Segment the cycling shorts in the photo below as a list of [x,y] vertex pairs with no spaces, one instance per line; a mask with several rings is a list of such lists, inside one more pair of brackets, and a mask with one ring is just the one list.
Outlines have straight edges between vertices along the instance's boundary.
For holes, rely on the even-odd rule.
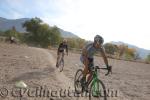
[[[94,58],[88,58],[88,70],[91,71],[93,70],[94,64]],[[82,55],[81,55],[80,60],[84,65],[84,59]]]

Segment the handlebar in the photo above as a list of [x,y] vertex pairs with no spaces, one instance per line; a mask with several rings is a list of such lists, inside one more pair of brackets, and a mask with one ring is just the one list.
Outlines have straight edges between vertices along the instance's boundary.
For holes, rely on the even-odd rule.
[[112,75],[112,66],[110,66],[107,68],[100,68],[99,66],[95,66],[96,71],[98,69],[108,70],[106,71],[108,72],[104,75],[106,76],[110,74],[111,73]]

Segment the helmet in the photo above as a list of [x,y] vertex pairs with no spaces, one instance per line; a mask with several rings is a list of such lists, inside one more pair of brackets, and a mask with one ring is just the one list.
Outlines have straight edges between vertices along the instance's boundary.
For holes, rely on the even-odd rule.
[[67,43],[67,39],[63,39],[63,43]]
[[94,38],[94,43],[103,44],[104,40],[103,37],[99,36],[101,35],[96,35]]

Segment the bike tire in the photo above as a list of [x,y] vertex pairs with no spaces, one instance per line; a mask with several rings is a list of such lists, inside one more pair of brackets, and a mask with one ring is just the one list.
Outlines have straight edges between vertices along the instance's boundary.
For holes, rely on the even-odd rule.
[[61,59],[59,65],[60,72],[62,72],[64,67],[64,61],[65,60]]
[[[82,87],[81,82],[80,82],[83,76],[83,70],[82,69],[78,69],[75,75],[74,82],[75,93],[79,94],[82,93]],[[79,87],[79,88],[78,89],[78,87]]]
[[89,100],[107,100],[106,88],[105,87],[104,83],[100,80],[96,80],[94,83],[93,81],[90,87],[89,96]]

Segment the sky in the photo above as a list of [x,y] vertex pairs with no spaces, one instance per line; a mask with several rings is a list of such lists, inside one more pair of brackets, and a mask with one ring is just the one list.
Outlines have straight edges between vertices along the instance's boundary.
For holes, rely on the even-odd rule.
[[150,0],[0,0],[0,17],[3,17],[8,19],[29,18],[39,17],[40,18],[46,23],[47,23],[51,26],[55,25],[63,30],[71,32],[86,40],[93,40],[94,36],[98,34],[102,36],[104,38],[105,42],[116,41],[121,41],[127,43],[132,44],[136,46],[150,50]]

